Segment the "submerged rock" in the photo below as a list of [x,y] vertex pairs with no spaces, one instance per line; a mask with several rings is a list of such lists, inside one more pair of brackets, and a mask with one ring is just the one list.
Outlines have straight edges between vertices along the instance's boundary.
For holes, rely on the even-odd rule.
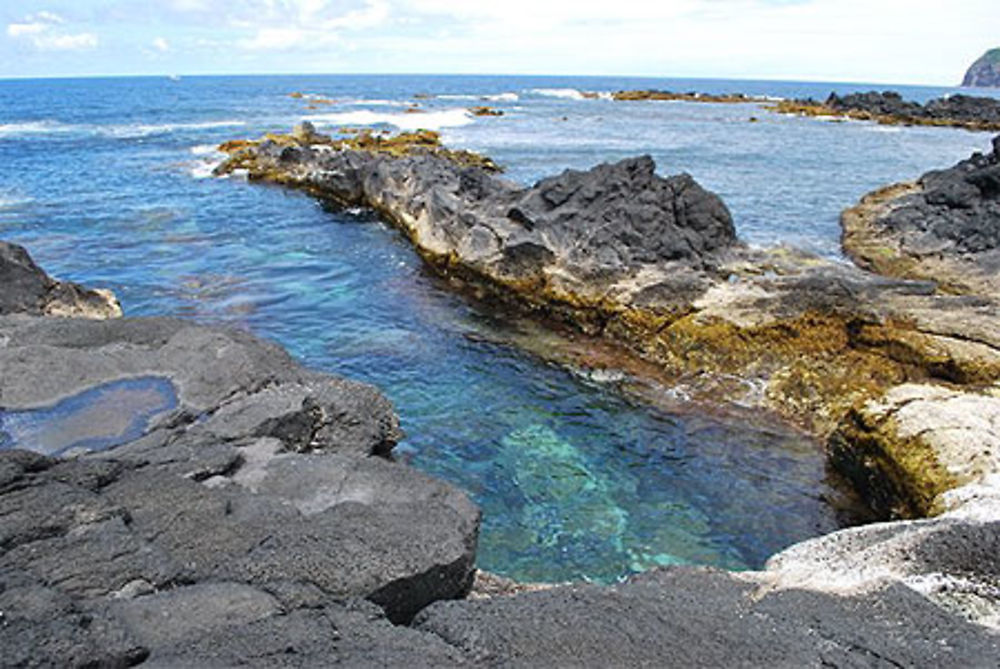
[[50,277],[36,265],[24,247],[0,241],[0,303],[0,315],[15,313],[44,314],[58,316],[69,316],[100,319],[121,316],[121,307],[111,291],[87,289],[75,283],[58,281]]
[[962,86],[979,87],[1000,87],[1000,47],[988,51],[970,66],[963,79]]
[[862,267],[893,276],[935,280],[943,291],[994,296],[1000,293],[1000,135],[993,140],[993,150],[985,155],[978,153],[949,169],[928,172],[913,183],[893,185],[865,196],[858,205],[845,211],[842,217],[844,251]]

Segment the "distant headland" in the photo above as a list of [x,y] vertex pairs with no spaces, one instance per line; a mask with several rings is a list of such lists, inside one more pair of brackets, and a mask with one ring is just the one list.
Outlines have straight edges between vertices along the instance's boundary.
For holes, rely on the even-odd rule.
[[995,48],[988,51],[970,66],[962,82],[962,86],[985,87],[1000,87],[1000,48]]

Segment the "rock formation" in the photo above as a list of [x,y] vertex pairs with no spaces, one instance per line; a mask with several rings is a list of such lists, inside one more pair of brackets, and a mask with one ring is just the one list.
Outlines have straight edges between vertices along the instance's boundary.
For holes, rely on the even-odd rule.
[[[0,666],[236,665],[645,666],[668,661],[699,666],[987,666],[1000,656],[1000,442],[1000,309],[991,295],[940,295],[934,282],[879,277],[787,249],[754,252],[738,243],[725,205],[686,176],[658,177],[648,157],[570,172],[523,189],[500,178],[484,158],[443,148],[432,136],[354,138],[342,144],[303,126],[291,135],[231,144],[228,170],[293,186],[338,203],[371,206],[407,233],[433,267],[484,297],[503,299],[609,339],[675,374],[678,384],[715,401],[731,398],[779,410],[829,438],[831,459],[884,515],[937,517],[853,528],[798,544],[771,559],[763,571],[736,574],[703,568],[657,569],[610,588],[579,584],[527,589],[484,579],[509,596],[462,599],[472,586],[479,513],[461,492],[385,458],[401,434],[389,403],[370,386],[303,370],[280,349],[243,333],[164,319],[86,320],[0,314]],[[39,312],[37,282],[18,281],[5,296],[11,311]],[[958,172],[977,184],[990,159],[978,157]]]
[[[401,434],[390,403],[371,386],[301,369],[283,350],[237,331],[200,327],[169,319],[115,319],[103,321],[26,316],[36,310],[37,281],[6,285],[5,303],[22,305],[19,314],[0,316],[0,643],[0,666],[129,666],[145,659],[163,666],[248,663],[325,665],[334,657],[349,663],[456,664],[461,655],[436,638],[395,627],[435,600],[463,596],[471,586],[480,512],[460,491],[385,458]],[[135,435],[121,429],[141,407],[152,403],[152,414]],[[71,459],[42,455],[57,449]],[[35,267],[19,253],[20,266]]]
[[988,51],[970,66],[963,79],[962,86],[979,87],[1000,87],[1000,48]]
[[858,205],[844,212],[842,218],[844,251],[859,265],[885,275],[933,280],[945,291],[964,294],[1000,295],[1000,135],[993,140],[993,151],[985,155],[978,153],[949,169],[928,172],[913,183],[893,185],[866,196]]
[[873,91],[865,93],[856,93],[842,96],[832,93],[824,103],[811,100],[782,100],[767,108],[780,113],[825,117],[838,117],[875,122],[886,125],[916,125],[958,127],[974,130],[993,131],[1000,130],[1000,100],[989,97],[976,97],[964,95],[953,95],[931,100],[923,104],[905,100],[897,93],[890,91],[880,92]]
[[87,289],[73,283],[54,280],[36,265],[26,250],[20,246],[0,241],[0,303],[0,316],[11,313],[43,314],[95,318],[109,318],[121,315],[121,308],[114,296],[108,291]]
[[[669,661],[694,665],[861,665],[978,666],[1000,655],[996,593],[998,533],[980,519],[991,511],[988,497],[966,488],[969,497],[939,519],[862,527],[806,542],[775,557],[764,572],[734,574],[706,568],[657,569],[610,588],[576,584],[540,588],[494,583],[493,591],[511,593],[453,602],[470,587],[479,513],[460,492],[383,458],[400,434],[389,402],[370,386],[302,370],[279,348],[236,331],[200,327],[169,319],[81,320],[0,316],[0,387],[6,443],[0,454],[0,666],[331,666],[644,666]],[[50,409],[57,400],[122,382],[156,379],[168,384],[176,402],[148,421],[138,438],[109,444],[109,449],[58,459],[9,446],[37,446],[52,423],[71,418]],[[135,405],[117,394],[97,424],[113,440],[117,414]],[[49,412],[32,433],[21,419],[35,412]],[[127,392],[145,399],[138,384]],[[88,410],[76,404],[62,412]]]

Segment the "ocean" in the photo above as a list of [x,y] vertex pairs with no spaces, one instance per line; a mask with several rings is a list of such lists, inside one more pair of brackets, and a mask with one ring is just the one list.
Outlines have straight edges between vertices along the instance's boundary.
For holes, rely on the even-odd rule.
[[[826,470],[821,444],[793,429],[768,421],[749,425],[734,411],[686,407],[676,389],[642,387],[626,375],[554,364],[522,343],[551,336],[519,317],[487,309],[456,294],[423,266],[404,238],[367,212],[333,209],[297,192],[211,176],[219,142],[283,130],[309,119],[320,131],[348,127],[439,130],[446,145],[485,152],[506,168],[506,177],[525,184],[559,172],[639,154],[652,154],[662,174],[687,172],[727,201],[742,239],[753,245],[792,244],[840,261],[838,213],[871,189],[948,165],[989,146],[990,135],[955,129],[895,127],[773,115],[756,104],[719,105],[682,102],[613,102],[605,93],[622,89],[656,89],[824,99],[829,93],[887,88],[848,84],[662,79],[454,76],[251,76],[0,81],[0,239],[24,244],[51,275],[116,291],[128,316],[165,315],[242,327],[281,343],[305,365],[376,384],[393,400],[407,434],[396,457],[464,488],[484,509],[479,566],[522,580],[608,582],[659,564],[702,564],[750,570],[790,543],[836,529],[843,520],[841,496]],[[908,98],[922,101],[956,89],[892,87]],[[476,117],[469,106],[495,106],[504,116]]]

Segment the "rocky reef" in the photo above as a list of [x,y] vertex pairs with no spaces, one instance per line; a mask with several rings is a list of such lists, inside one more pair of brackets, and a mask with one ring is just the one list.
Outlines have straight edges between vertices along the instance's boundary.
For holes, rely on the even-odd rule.
[[963,79],[962,86],[977,87],[1000,87],[1000,47],[988,51],[970,66]]
[[760,102],[765,99],[740,93],[726,94],[712,94],[693,92],[677,92],[648,89],[646,90],[620,90],[611,94],[612,99],[616,101],[646,101],[650,100],[661,101],[678,101],[712,103],[731,104]]
[[780,113],[820,117],[837,117],[875,122],[885,125],[913,125],[955,127],[984,131],[1000,131],[1000,100],[992,98],[957,95],[934,99],[922,104],[905,100],[897,93],[890,91],[880,92],[872,91],[841,96],[833,93],[823,103],[812,100],[783,100],[767,107],[773,111]]
[[1000,136],[993,140],[992,151],[983,155],[978,153],[949,169],[928,172],[914,182],[891,185],[867,196],[856,206],[845,211],[842,217],[844,251],[859,265],[882,274],[899,277],[934,280],[941,290],[959,294],[1000,295]]

